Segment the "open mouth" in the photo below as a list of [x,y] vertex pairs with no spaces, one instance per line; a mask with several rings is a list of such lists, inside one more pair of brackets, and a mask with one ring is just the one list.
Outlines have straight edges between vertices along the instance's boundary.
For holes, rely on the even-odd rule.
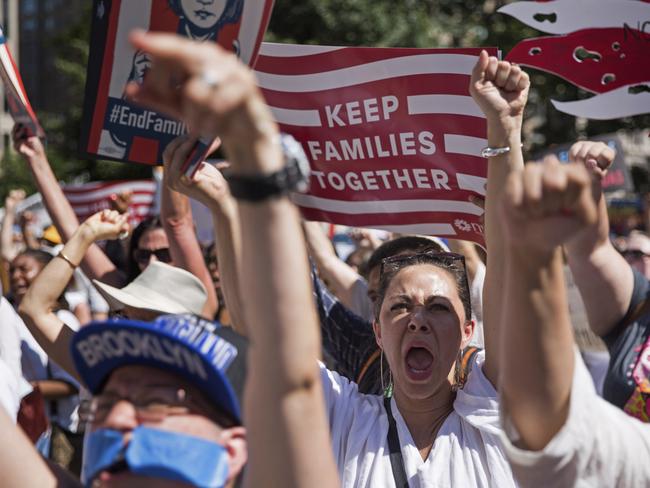
[[21,295],[25,294],[29,287],[27,285],[23,284],[12,284],[11,289],[14,295]]
[[433,356],[430,351],[422,347],[410,347],[405,357],[406,371],[409,377],[414,381],[419,381],[426,380],[430,375],[432,371],[433,361]]

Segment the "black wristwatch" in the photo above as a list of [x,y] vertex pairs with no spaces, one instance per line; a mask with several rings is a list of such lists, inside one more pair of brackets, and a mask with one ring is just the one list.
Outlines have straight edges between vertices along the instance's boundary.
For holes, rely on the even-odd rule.
[[282,196],[292,192],[305,193],[309,187],[310,167],[308,159],[300,143],[288,134],[280,134],[280,142],[285,156],[285,167],[273,173],[256,175],[229,175],[227,178],[232,196],[239,200],[251,202],[259,202],[272,197]]

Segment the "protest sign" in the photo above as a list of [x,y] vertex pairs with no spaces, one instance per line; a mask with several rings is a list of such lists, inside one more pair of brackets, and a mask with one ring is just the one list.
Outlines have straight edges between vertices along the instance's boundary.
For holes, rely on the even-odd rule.
[[14,61],[3,33],[0,27],[0,77],[2,80],[9,110],[14,121],[25,126],[30,136],[37,136],[41,138],[45,138],[45,133],[40,125],[28,99],[19,71]]
[[125,99],[124,88],[128,82],[141,83],[151,62],[147,53],[134,50],[128,40],[129,33],[135,29],[177,33],[195,40],[215,42],[238,55],[245,63],[253,64],[271,13],[273,0],[227,0],[219,2],[206,2],[195,0],[94,0],[93,23],[81,139],[81,152],[91,157],[148,164],[161,164],[163,150],[170,141],[187,131],[184,124],[153,111],[142,108]]
[[[482,243],[481,209],[468,201],[470,195],[484,195],[487,171],[486,160],[480,157],[480,150],[486,146],[486,119],[469,94],[470,75],[481,49],[435,49],[347,48],[270,44],[264,43],[256,67],[256,74],[263,93],[282,131],[292,134],[303,146],[312,166],[311,187],[308,194],[293,196],[307,219],[360,227],[369,227],[399,232],[440,235]],[[497,55],[497,49],[488,49],[491,55]]]
[[153,213],[153,209],[156,190],[156,183],[152,180],[134,180],[132,181],[109,181],[67,185],[62,188],[65,196],[70,203],[78,219],[82,221],[101,210],[113,208],[112,200],[121,195],[125,196],[128,204],[129,223],[134,226]]
[[[603,142],[616,152],[616,156],[606,175],[601,182],[602,187],[604,192],[608,194],[619,192],[634,192],[634,187],[631,175],[625,160],[625,153],[621,142],[616,134],[608,134],[604,135],[590,137],[589,140]],[[551,147],[547,150],[535,155],[535,160],[542,160],[547,154],[554,154],[562,162],[569,162],[569,150],[572,144],[564,144]]]
[[555,100],[551,101],[557,109],[568,114],[594,119],[611,119],[642,114],[650,112],[650,64],[647,59],[650,48],[650,2],[637,0],[555,0],[546,2],[525,1],[512,3],[500,8],[499,12],[508,14],[528,25],[548,33],[561,35],[523,40],[507,54],[507,60],[540,69],[555,74],[579,87],[597,95],[584,100],[563,102]]

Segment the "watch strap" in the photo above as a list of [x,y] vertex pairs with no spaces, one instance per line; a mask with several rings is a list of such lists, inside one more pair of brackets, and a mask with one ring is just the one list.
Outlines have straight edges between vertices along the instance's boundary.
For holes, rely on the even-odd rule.
[[230,175],[228,179],[231,195],[238,200],[253,202],[259,202],[274,197],[280,197],[285,195],[294,190],[298,183],[303,179],[296,164],[290,164],[277,172],[264,175]]

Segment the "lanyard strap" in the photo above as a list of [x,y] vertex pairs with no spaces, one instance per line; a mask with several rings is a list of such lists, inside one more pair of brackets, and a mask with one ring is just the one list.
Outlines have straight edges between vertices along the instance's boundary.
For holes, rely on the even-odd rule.
[[392,414],[390,398],[384,398],[384,404],[387,414],[389,427],[387,435],[387,439],[389,448],[389,455],[395,484],[397,488],[407,488],[409,487],[405,471],[397,429],[395,420]]

